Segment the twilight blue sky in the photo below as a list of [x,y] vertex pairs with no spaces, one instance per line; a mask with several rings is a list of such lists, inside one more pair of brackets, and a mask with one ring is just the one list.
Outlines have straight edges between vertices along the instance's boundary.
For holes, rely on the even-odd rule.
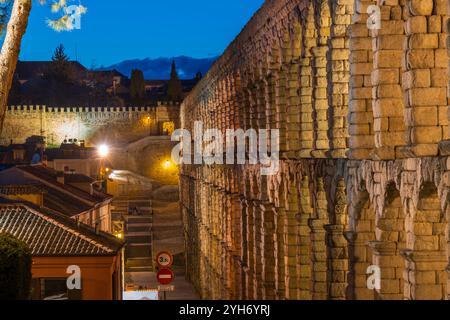
[[[63,43],[72,59],[78,58],[86,67],[108,65],[129,59],[167,57],[183,55],[199,58],[220,55],[265,0],[129,0],[125,1],[113,0],[81,0],[82,4],[88,8],[88,13],[82,16],[81,29],[70,32],[56,32],[47,27],[45,19],[59,17],[52,14],[48,5],[42,6],[35,0],[30,19],[28,29],[23,42],[20,60],[49,60],[55,48],[59,43]],[[67,2],[79,3],[78,0]]]

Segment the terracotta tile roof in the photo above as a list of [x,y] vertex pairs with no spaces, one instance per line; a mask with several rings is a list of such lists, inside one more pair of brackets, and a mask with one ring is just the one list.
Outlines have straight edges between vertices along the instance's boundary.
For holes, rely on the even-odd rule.
[[26,166],[17,166],[17,168],[27,173],[32,175],[44,183],[48,183],[64,192],[71,194],[80,200],[89,204],[93,205],[112,199],[112,196],[104,193],[99,192],[95,192],[93,195],[75,187],[67,184],[63,184],[57,181],[57,172],[54,170],[41,165],[28,165]]
[[37,184],[19,184],[15,185],[0,185],[0,194],[3,195],[19,195],[37,194],[46,193],[45,187],[41,185]]
[[28,244],[34,256],[107,256],[116,255],[124,243],[110,235],[102,232],[96,233],[94,229],[84,224],[78,223],[71,219],[50,211],[36,207],[28,203],[0,198],[0,233],[8,233],[18,238]]
[[[55,170],[38,165],[33,166],[18,166],[0,172],[0,193],[6,196],[16,194],[24,194],[22,193],[14,193],[15,189],[10,186],[31,185],[35,185],[44,191],[44,206],[48,208],[61,213],[69,217],[75,216],[101,206],[112,200],[112,196],[104,193],[95,191],[92,195],[90,193],[68,184],[63,184],[57,181],[57,173]],[[4,194],[1,189],[6,186]],[[31,188],[27,191],[31,192]],[[43,193],[41,191],[36,193]]]

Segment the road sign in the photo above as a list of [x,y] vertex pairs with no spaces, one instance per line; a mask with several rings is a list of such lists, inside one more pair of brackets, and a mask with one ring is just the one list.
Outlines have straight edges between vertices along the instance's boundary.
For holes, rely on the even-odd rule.
[[159,252],[157,256],[157,263],[160,268],[169,268],[173,263],[173,257],[170,253],[166,252]]
[[173,285],[162,285],[158,286],[158,291],[164,292],[162,291],[169,292],[173,292],[175,290],[175,286]]
[[157,278],[158,282],[162,285],[166,285],[170,284],[173,280],[174,279],[174,275],[172,271],[169,269],[161,269],[157,274]]

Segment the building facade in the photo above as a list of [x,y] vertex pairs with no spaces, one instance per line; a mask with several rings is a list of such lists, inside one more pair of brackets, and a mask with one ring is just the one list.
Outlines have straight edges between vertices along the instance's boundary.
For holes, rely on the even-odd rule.
[[[183,165],[181,169],[181,204],[185,227],[188,276],[205,299],[449,299],[449,206],[450,174],[448,114],[448,3],[444,0],[394,0],[390,1],[350,0],[277,0],[266,2],[182,104],[181,127],[193,131],[194,121],[203,121],[205,128],[230,129],[278,129],[280,133],[280,169],[275,175],[261,176],[259,165]],[[371,275],[380,277],[380,286],[370,284]]]
[[[122,249],[123,243],[111,235],[96,230],[84,224],[79,224],[72,219],[25,201],[0,198],[0,233],[10,234],[27,244],[32,254],[32,277],[31,300],[121,300],[123,287],[123,272]],[[69,276],[74,276],[75,272],[79,280],[79,285],[74,281],[70,281],[75,287],[69,288],[67,284]]]

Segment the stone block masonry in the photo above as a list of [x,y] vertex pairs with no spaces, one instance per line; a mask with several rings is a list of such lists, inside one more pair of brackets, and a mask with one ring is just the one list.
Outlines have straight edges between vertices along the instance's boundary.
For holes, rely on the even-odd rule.
[[[280,129],[280,171],[274,176],[262,176],[258,165],[182,165],[181,170],[181,207],[185,229],[188,276],[203,298],[214,299],[449,299],[449,294],[450,144],[449,140],[448,3],[444,0],[396,0],[382,1],[360,0],[278,0],[266,2],[181,105],[181,125],[192,132],[194,121],[203,121],[206,128],[231,129]],[[368,8],[371,4],[379,7],[381,29],[368,29]],[[380,288],[367,287],[368,267],[380,269]]]

